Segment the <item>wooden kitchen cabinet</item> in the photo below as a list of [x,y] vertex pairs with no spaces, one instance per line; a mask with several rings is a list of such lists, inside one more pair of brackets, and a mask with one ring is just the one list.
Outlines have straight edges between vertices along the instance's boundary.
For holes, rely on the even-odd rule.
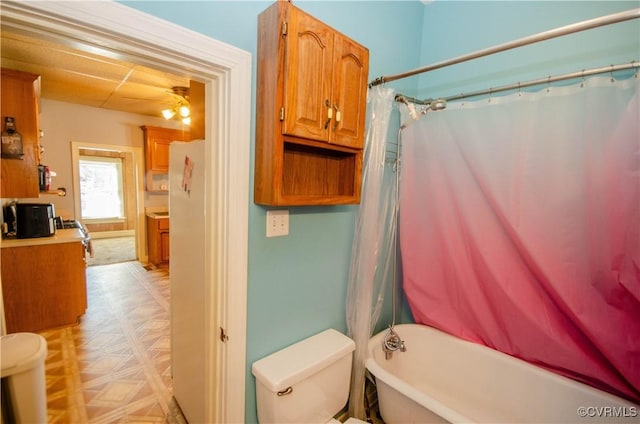
[[160,218],[147,216],[148,257],[150,263],[156,266],[167,266],[169,263],[170,240],[169,231],[169,218]]
[[145,158],[146,184],[147,191],[157,191],[157,188],[152,185],[153,175],[164,174],[168,174],[169,168],[169,144],[173,141],[190,141],[190,133],[186,131],[150,126],[142,126],[144,141]]
[[258,62],[256,136],[256,158],[254,202],[266,205],[319,205],[359,203],[360,194],[369,55],[366,48],[287,2],[279,1],[260,14],[258,21]]
[[22,332],[36,332],[58,327],[76,324],[87,308],[85,247],[81,241],[73,242],[1,248],[2,274],[2,290],[7,333]]
[[37,198],[39,194],[39,187],[38,166],[40,159],[39,134],[39,111],[40,77],[34,74],[2,68],[0,81],[1,87],[1,117],[0,125],[4,131],[4,121],[6,116],[14,117],[17,132],[21,134],[24,154],[23,159],[0,159],[0,171],[1,175],[0,188],[0,198]]

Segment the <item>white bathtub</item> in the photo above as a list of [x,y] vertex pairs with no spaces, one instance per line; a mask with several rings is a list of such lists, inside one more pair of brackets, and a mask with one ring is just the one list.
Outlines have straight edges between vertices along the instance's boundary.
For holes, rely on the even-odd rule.
[[459,339],[431,327],[415,324],[396,325],[395,330],[406,344],[406,352],[395,351],[390,360],[386,360],[382,347],[382,339],[386,330],[371,338],[366,368],[375,376],[381,415],[386,424],[427,423],[438,422],[467,423],[636,423],[640,423],[640,406],[573,380],[560,376],[528,363],[486,347]]

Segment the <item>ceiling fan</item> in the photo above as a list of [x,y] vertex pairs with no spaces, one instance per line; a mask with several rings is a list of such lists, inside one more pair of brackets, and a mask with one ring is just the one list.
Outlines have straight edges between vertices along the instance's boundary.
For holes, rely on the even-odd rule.
[[163,110],[162,113],[163,117],[168,120],[174,117],[182,120],[185,125],[189,125],[191,121],[190,114],[189,91],[189,87],[175,86],[172,88],[172,92],[168,92],[177,97],[177,102],[172,108]]

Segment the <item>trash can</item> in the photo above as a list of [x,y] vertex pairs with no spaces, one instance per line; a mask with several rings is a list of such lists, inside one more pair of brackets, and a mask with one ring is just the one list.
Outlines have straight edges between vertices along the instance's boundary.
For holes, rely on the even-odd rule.
[[[3,421],[22,423],[47,423],[46,389],[45,380],[45,369],[44,365],[47,352],[47,344],[45,338],[35,333],[13,333],[0,337],[1,376],[2,380],[3,399],[2,408]],[[6,395],[10,396],[7,404]]]

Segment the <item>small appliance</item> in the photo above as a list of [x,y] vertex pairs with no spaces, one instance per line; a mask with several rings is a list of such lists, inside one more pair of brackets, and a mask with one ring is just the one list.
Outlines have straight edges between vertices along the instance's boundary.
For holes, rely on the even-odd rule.
[[55,235],[56,230],[54,205],[42,203],[16,203],[16,220],[17,224],[16,233],[16,237],[20,239],[25,238],[47,237]]
[[2,232],[4,237],[15,237],[16,233],[17,222],[16,221],[17,219],[16,202],[11,202],[3,207],[3,228]]
[[44,192],[51,190],[51,172],[48,166],[40,164],[38,165],[39,179],[39,191]]

